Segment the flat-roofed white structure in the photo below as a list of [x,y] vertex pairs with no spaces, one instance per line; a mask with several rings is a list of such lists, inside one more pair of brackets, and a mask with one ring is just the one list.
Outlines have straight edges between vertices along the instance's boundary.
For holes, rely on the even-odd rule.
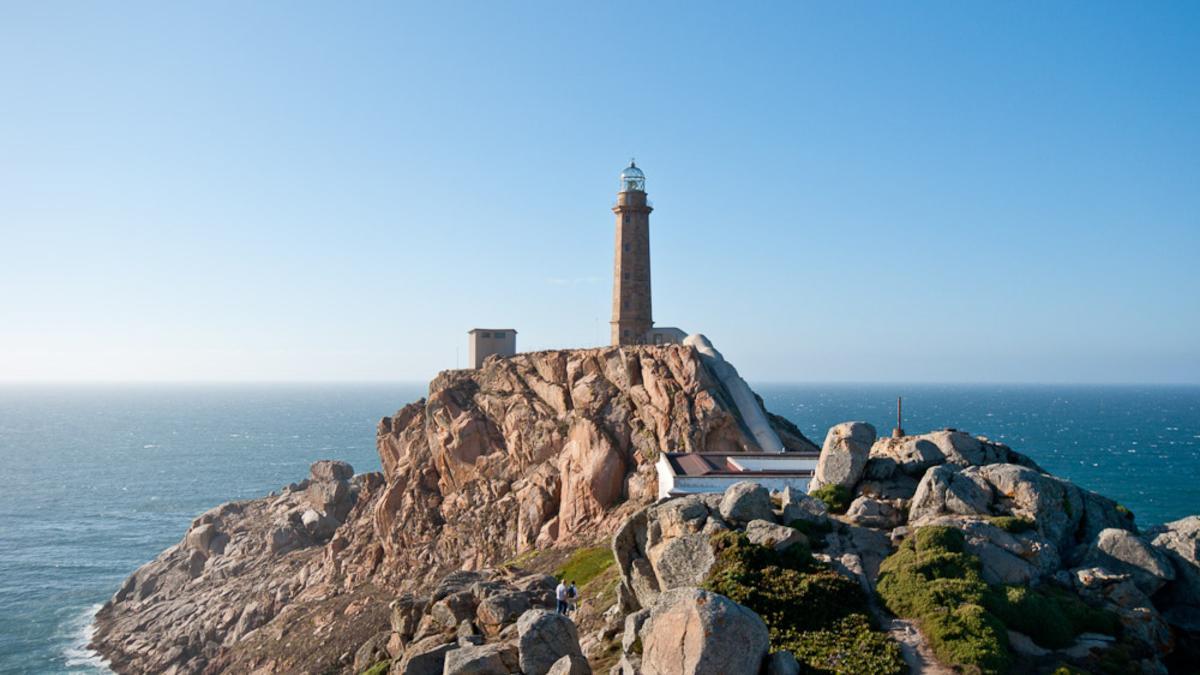
[[500,329],[476,328],[469,331],[469,360],[470,368],[476,369],[480,368],[487,357],[493,355],[508,357],[516,354],[515,340],[516,331],[510,328]]
[[662,453],[656,463],[659,498],[697,493],[720,493],[735,482],[746,481],[759,483],[771,491],[779,491],[786,487],[806,493],[817,464],[819,453]]

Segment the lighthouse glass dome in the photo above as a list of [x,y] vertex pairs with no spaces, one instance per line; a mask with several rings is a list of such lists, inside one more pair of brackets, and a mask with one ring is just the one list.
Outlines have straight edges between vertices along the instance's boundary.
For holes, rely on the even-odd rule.
[[644,191],[645,187],[645,177],[643,173],[632,160],[630,165],[622,171],[620,175],[621,191]]

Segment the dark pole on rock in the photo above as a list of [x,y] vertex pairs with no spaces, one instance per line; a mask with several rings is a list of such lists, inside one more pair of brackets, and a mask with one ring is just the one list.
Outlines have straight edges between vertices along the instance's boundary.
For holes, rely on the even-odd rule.
[[902,427],[902,397],[897,397],[896,426],[893,430],[892,436],[895,438],[899,438],[905,435],[905,433]]

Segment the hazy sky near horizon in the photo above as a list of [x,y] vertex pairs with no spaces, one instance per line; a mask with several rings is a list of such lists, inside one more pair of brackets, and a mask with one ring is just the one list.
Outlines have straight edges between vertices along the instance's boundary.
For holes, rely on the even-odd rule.
[[466,360],[466,331],[474,326],[516,327],[521,350],[595,345],[608,341],[616,175],[632,155],[645,170],[650,197],[655,321],[705,334],[752,381],[1200,382],[1200,3],[756,3],[752,6],[687,3],[4,3],[0,18],[0,380],[422,380]]

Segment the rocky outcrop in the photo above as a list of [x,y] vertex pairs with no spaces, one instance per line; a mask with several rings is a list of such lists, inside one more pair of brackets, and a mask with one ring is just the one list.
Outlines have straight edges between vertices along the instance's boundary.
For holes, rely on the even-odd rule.
[[[766,413],[757,397],[733,394],[692,346],[671,345],[539,352],[489,360],[479,370],[442,372],[431,384],[427,398],[407,406],[378,424],[378,448],[384,473],[358,476],[343,462],[314,464],[309,479],[264,499],[226,504],[198,518],[181,542],[132,575],[98,616],[94,645],[121,672],[174,670],[183,674],[212,670],[318,670],[351,664],[360,646],[393,623],[388,644],[393,648],[428,641],[420,658],[410,648],[392,655],[396,668],[414,670],[440,662],[439,640],[468,620],[476,635],[490,641],[536,603],[519,592],[481,593],[460,588],[458,598],[432,598],[425,590],[452,570],[488,568],[527,550],[585,542],[612,533],[625,517],[653,501],[658,493],[653,463],[661,451],[757,451],[762,449],[745,413],[751,404],[788,450],[816,449],[790,422]],[[340,629],[350,644],[311,641],[311,649],[284,651],[257,643],[301,625],[321,636]],[[681,545],[673,545],[658,558],[666,580],[698,574]],[[363,600],[381,594],[396,600],[392,607]],[[643,578],[644,593],[658,592],[658,578]]]
[[1171,624],[1187,631],[1200,632],[1200,516],[1194,515],[1153,528],[1149,532],[1151,544],[1167,558],[1173,566],[1175,578],[1159,596],[1164,607],[1164,614]]
[[323,552],[335,529],[354,514],[368,510],[384,487],[378,476],[354,476],[351,466],[343,462],[318,462],[312,465],[308,480],[285,487],[280,495],[262,499],[224,504],[196,518],[182,540],[133,573],[97,615],[93,645],[120,672],[199,672],[216,664],[224,646],[235,643],[267,625],[289,606],[328,594],[332,589],[323,580]]
[[868,460],[868,456],[876,437],[876,429],[866,422],[847,422],[832,427],[827,434],[813,479],[810,483],[810,493],[827,485],[837,485],[849,489],[856,485],[862,476]]
[[845,515],[848,521],[861,526],[882,529],[892,529],[902,524],[905,519],[903,511],[903,500],[884,500],[863,495],[856,498],[850,505]]
[[[379,446],[388,486],[376,509],[372,545],[348,552],[357,565],[389,570],[472,568],[530,549],[578,541],[615,528],[623,517],[657,496],[653,462],[662,451],[761,451],[732,395],[691,346],[671,345],[530,353],[487,361],[481,370],[443,372],[431,385],[428,398],[405,408],[379,424]],[[812,446],[791,426],[781,437],[807,449]]]
[[[720,495],[690,495],[647,508],[626,520],[613,539],[614,557],[623,577],[617,594],[625,611],[652,606],[660,592],[681,585],[693,584],[706,575],[714,560],[711,549],[707,549],[706,529],[710,514],[719,507]],[[653,561],[657,561],[660,569],[656,569]]]
[[[696,586],[703,582],[716,559],[710,541],[711,534],[731,528],[722,516],[722,508],[731,495],[746,494],[733,489],[742,484],[735,484],[723,495],[690,495],[665,501],[645,509],[627,520],[613,538],[614,555],[622,577],[618,591],[624,612],[653,607],[661,592],[676,588]],[[766,515],[773,520],[768,496]],[[757,490],[749,493],[766,492],[760,486],[753,485]]]
[[573,622],[566,616],[549,611],[535,609],[525,613],[518,622],[520,670],[527,675],[545,675],[564,657],[582,658],[577,631]]
[[1173,640],[1170,628],[1148,596],[1140,590],[1130,575],[1113,573],[1103,568],[1080,568],[1073,571],[1071,578],[1075,588],[1082,597],[1115,613],[1120,621],[1123,633],[1127,641],[1144,649],[1156,657],[1162,657],[1170,652]]
[[[1159,672],[1172,655],[1182,641],[1194,640],[1199,610],[1200,516],[1171,523],[1140,536],[1129,513],[1111,500],[1041,471],[1034,462],[1003,445],[950,429],[908,438],[879,439],[866,453],[866,441],[851,444],[852,423],[831,431],[824,453],[825,467],[842,467],[825,475],[856,496],[844,516],[831,516],[813,498],[789,490],[773,495],[753,484],[737,483],[721,495],[690,495],[660,502],[629,517],[612,541],[622,577],[618,595],[627,617],[621,660],[614,672],[637,673],[660,667],[632,646],[645,646],[653,615],[664,601],[713,581],[709,575],[717,561],[715,534],[729,529],[743,532],[748,543],[781,550],[804,542],[828,568],[858,582],[869,598],[874,596],[881,565],[898,543],[929,525],[958,529],[972,566],[997,593],[1005,587],[1052,587],[1047,598],[1066,588],[1090,607],[1108,610],[1121,626],[1113,635],[1081,634],[1071,646],[1054,650],[1031,640],[1029,636],[1009,628],[1009,648],[1020,667],[1037,673],[1065,662],[1087,668],[1106,650],[1136,661],[1133,672]],[[879,617],[880,625],[906,625],[922,672],[951,672],[935,661],[928,642],[913,622]],[[791,661],[780,654],[760,665],[768,672],[791,672]]]
[[[721,495],[693,495],[657,502],[653,462],[661,451],[756,451],[761,437],[746,421],[746,395],[734,397],[703,356],[687,345],[532,353],[489,361],[479,370],[445,372],[431,384],[428,397],[381,421],[377,437],[384,473],[354,476],[349,464],[314,463],[308,479],[267,498],[224,505],[198,517],[179,542],[133,574],[98,615],[94,644],[118,672],[346,672],[387,658],[392,673],[588,673],[587,657],[603,653],[625,627],[616,672],[793,672],[794,658],[767,655],[766,630],[757,616],[727,598],[698,590],[718,562],[712,535],[731,529],[744,533],[746,542],[797,555],[811,547],[825,574],[845,585],[830,569],[852,579],[872,598],[881,563],[897,543],[929,524],[958,528],[988,584],[1056,584],[1119,616],[1123,635],[1150,667],[1200,627],[1200,518],[1184,519],[1139,535],[1128,512],[1114,502],[1051,475],[1005,445],[950,429],[904,438],[874,439],[874,429],[860,422],[837,425],[827,437],[814,484],[839,484],[854,498],[845,516],[831,516],[820,501],[789,489],[773,495],[758,485],[740,483]],[[610,534],[619,575],[614,608],[603,611],[604,626],[580,643],[574,622],[546,611],[553,603],[553,578],[498,565],[525,551],[590,544]],[[812,448],[794,424],[760,411],[786,449]]]
[[1014,464],[1041,471],[1032,460],[1004,445],[951,428],[919,435],[881,438],[872,445],[858,490],[862,494],[908,499],[912,497],[919,481],[929,468],[947,464],[953,467],[981,466],[991,464]]
[[[998,516],[1011,516],[1031,523],[1033,533],[1025,537],[1035,549],[1046,543],[1053,544],[1063,560],[1077,560],[1104,529],[1132,529],[1132,523],[1121,512],[1114,501],[1078,487],[1068,481],[1017,464],[992,464],[962,468],[948,463],[931,468],[922,478],[912,499],[909,511],[909,526],[962,523]],[[1019,556],[1028,557],[1029,549],[1023,549]]]
[[1090,567],[1101,567],[1122,574],[1128,574],[1139,589],[1149,597],[1175,578],[1175,571],[1166,555],[1153,547],[1136,534],[1122,529],[1110,528],[1101,531],[1091,545],[1081,564]]
[[743,525],[754,520],[773,519],[773,509],[768,491],[760,485],[752,482],[744,481],[734,484],[724,491],[720,504],[719,511],[720,515],[725,521],[737,525]]
[[655,603],[642,629],[642,646],[641,671],[646,675],[702,675],[716,673],[731,675],[757,675],[770,648],[767,626],[757,614],[723,596],[694,588],[681,588],[663,593]]

